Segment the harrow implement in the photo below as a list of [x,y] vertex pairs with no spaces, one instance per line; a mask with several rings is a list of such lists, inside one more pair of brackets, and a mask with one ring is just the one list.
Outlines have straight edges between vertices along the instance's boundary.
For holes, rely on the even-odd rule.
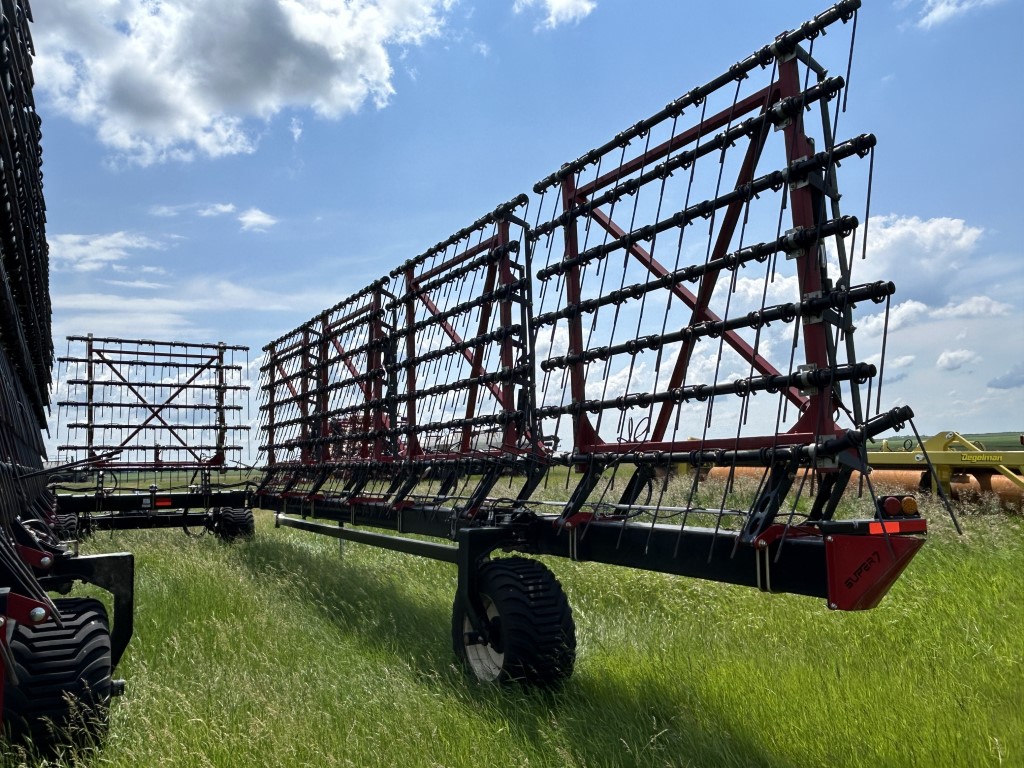
[[68,336],[68,354],[57,359],[61,390],[66,396],[58,402],[58,432],[66,440],[57,446],[58,464],[70,470],[54,478],[59,518],[83,537],[97,530],[181,527],[208,530],[228,538],[252,534],[253,524],[247,473],[239,469],[248,424],[241,423],[248,410],[248,385],[244,382],[247,347],[220,344],[85,336]]
[[[573,673],[576,627],[566,595],[539,555],[650,570],[824,599],[833,610],[861,610],[876,606],[922,545],[926,527],[909,498],[873,496],[865,445],[914,417],[909,407],[880,412],[885,341],[876,367],[854,349],[854,311],[888,304],[895,285],[853,280],[858,237],[864,255],[875,138],[867,133],[839,139],[854,46],[836,51],[823,35],[855,20],[860,0],[843,0],[536,183],[532,194],[514,198],[263,348],[259,418],[266,463],[254,496],[284,526],[453,563],[459,572],[452,614],[452,648],[478,679],[556,685]],[[4,141],[0,147],[0,612],[0,662],[5,734],[47,747],[70,736],[102,733],[110,699],[122,686],[111,677],[132,635],[134,561],[129,553],[79,556],[76,535],[98,528],[201,526],[226,537],[252,533],[252,492],[224,478],[245,437],[243,346],[73,336],[58,369],[68,395],[58,405],[68,441],[57,449],[65,466],[44,468],[42,459],[53,352],[37,116],[31,94],[31,12],[25,0],[3,0],[0,30]],[[858,475],[872,494],[867,514],[849,513],[843,495]],[[841,210],[840,176],[861,183],[862,218]],[[77,580],[110,592],[114,623],[99,600],[65,596]],[[740,502],[731,487],[740,468],[757,473],[750,499]],[[725,489],[708,491],[707,474],[725,470]]]
[[[843,496],[855,476],[868,478],[865,442],[913,418],[910,407],[880,413],[882,369],[856,354],[854,310],[888,305],[894,284],[854,282],[855,253],[862,220],[840,209],[839,168],[860,184],[866,222],[875,136],[839,138],[853,45],[838,53],[845,78],[826,71],[825,29],[857,19],[858,0],[844,0],[536,183],[533,194],[515,198],[263,348],[260,419],[267,468],[257,492],[258,505],[275,511],[278,525],[452,562],[459,568],[453,615],[453,649],[480,679],[554,684],[571,674],[576,651],[572,612],[556,578],[541,561],[519,555],[544,555],[651,570],[822,598],[835,610],[875,607],[921,546],[927,526],[910,503],[874,498],[862,518],[843,512]],[[736,503],[728,489],[738,467],[760,468],[751,502]],[[729,480],[716,505],[706,502],[704,476],[714,466],[728,469]]]

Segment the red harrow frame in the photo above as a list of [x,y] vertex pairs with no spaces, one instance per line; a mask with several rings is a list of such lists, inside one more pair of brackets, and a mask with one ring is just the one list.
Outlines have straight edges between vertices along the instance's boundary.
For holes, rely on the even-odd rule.
[[[873,135],[836,140],[847,78],[828,75],[815,44],[830,25],[855,20],[860,0],[844,0],[537,183],[534,198],[521,195],[264,348],[260,416],[267,462],[257,505],[277,511],[276,524],[457,563],[459,569],[452,631],[455,651],[479,678],[556,683],[571,673],[576,652],[572,615],[558,581],[539,560],[489,557],[498,550],[615,564],[824,598],[833,609],[854,610],[875,607],[920,547],[927,526],[911,506],[876,498],[868,519],[841,519],[840,502],[855,472],[867,478],[865,441],[912,418],[909,407],[870,416],[871,386],[881,387],[881,370],[855,355],[853,313],[857,305],[888,305],[892,283],[855,284],[852,259],[861,222],[840,211],[839,166],[872,157]],[[710,467],[757,468],[758,486],[749,505],[701,503],[704,474]],[[454,545],[402,534],[452,540]]]
[[66,441],[57,446],[58,463],[72,470],[57,484],[57,514],[82,535],[101,529],[130,529],[163,527],[204,528],[227,538],[252,534],[251,494],[236,468],[241,464],[249,388],[244,380],[248,348],[223,344],[93,337],[89,335],[68,337],[68,354],[58,358],[59,389],[67,396],[58,402],[58,432]]

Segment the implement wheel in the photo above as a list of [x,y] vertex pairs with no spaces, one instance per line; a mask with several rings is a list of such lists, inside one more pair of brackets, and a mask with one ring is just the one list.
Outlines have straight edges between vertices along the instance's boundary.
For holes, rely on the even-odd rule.
[[483,642],[471,624],[460,596],[456,597],[453,612],[452,628],[453,648],[460,661],[481,681],[506,683],[516,681],[540,687],[555,687],[570,677],[574,667],[576,647],[575,627],[570,606],[559,582],[548,568],[534,560],[512,557],[488,561],[481,566],[478,575],[479,600],[486,613],[487,641]]
[[69,541],[78,538],[78,519],[76,514],[56,514],[56,524],[53,529],[55,533],[61,541]]
[[64,626],[59,629],[51,619],[37,626],[18,624],[9,642],[18,684],[14,685],[7,681],[4,687],[4,729],[12,741],[31,741],[36,749],[45,752],[63,745],[81,745],[93,743],[107,730],[112,670],[111,645],[107,614],[102,602],[89,598],[55,599]]
[[220,508],[214,512],[214,533],[224,541],[231,541],[241,538],[249,539],[255,535],[255,526],[253,513],[251,509],[243,508]]

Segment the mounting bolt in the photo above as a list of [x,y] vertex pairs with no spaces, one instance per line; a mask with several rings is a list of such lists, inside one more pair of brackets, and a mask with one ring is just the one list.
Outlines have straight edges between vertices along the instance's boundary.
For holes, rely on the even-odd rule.
[[759,539],[757,542],[757,546],[762,549],[766,548],[768,545],[767,541],[763,539]]
[[48,568],[52,565],[53,561],[50,556],[45,556],[40,559],[39,563],[40,567],[44,568]]
[[833,536],[830,535],[825,537],[825,541],[828,543],[832,543],[834,541]]
[[828,608],[831,610],[838,610],[838,607],[836,603],[832,602],[828,603]]
[[6,622],[6,617],[1,615],[0,616],[0,627],[4,626]]
[[41,607],[35,607],[29,611],[28,617],[31,622],[38,624],[47,618],[47,611]]

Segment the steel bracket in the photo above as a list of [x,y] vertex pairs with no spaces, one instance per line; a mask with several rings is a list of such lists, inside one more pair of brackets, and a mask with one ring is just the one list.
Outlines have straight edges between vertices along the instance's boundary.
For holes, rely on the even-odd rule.
[[486,561],[493,550],[500,547],[508,538],[509,532],[498,528],[463,528],[457,532],[458,552],[457,556],[458,580],[456,600],[461,601],[466,615],[477,634],[480,642],[485,643],[489,641],[485,610],[479,598],[478,573],[480,566]]
[[123,655],[133,634],[134,572],[134,557],[130,552],[60,558],[55,560],[52,575],[39,580],[44,587],[77,580],[96,585],[110,592],[113,597],[113,625],[111,632],[112,667],[116,667]]

